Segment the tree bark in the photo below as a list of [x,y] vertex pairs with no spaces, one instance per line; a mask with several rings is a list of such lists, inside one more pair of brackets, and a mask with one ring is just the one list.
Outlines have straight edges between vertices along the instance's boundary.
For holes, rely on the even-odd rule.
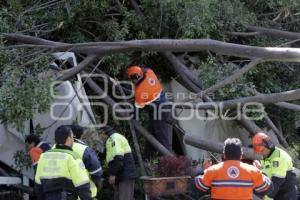
[[178,104],[177,103],[176,107],[186,109],[217,109],[215,108],[225,109],[236,108],[238,105],[242,106],[248,103],[255,103],[268,104],[280,102],[284,101],[288,101],[299,100],[300,98],[300,89],[296,89],[296,90],[287,91],[279,93],[265,94],[261,94],[253,96],[230,100],[224,101],[219,101],[204,103],[192,104],[194,103],[184,104],[186,103]]
[[[261,47],[251,46],[229,43],[208,39],[189,39],[183,40],[161,39],[135,40],[120,42],[99,42],[91,43],[71,44],[61,45],[61,43],[50,41],[20,34],[3,34],[6,40],[30,44],[39,44],[37,45],[31,45],[31,48],[47,48],[58,51],[65,51],[71,48],[73,52],[79,53],[101,55],[109,55],[115,53],[121,53],[133,51],[152,51],[163,52],[167,51],[178,52],[196,52],[205,50],[209,50],[219,54],[253,59],[257,58],[266,61],[277,61],[296,62],[300,62],[300,48],[289,48],[267,47]],[[27,46],[23,44],[23,48]]]
[[279,130],[268,116],[265,116],[264,118],[267,123],[272,130],[273,130],[277,137],[279,141],[282,145],[283,147],[288,148],[289,148],[289,145],[285,139],[282,133],[282,132],[279,131]]
[[136,14],[139,16],[144,16],[138,4],[135,0],[130,0],[130,2],[134,9]]
[[277,102],[279,103],[275,103],[275,105],[282,108],[289,109],[291,110],[300,112],[300,105],[292,104],[293,103],[281,102]]
[[187,67],[182,63],[179,60],[175,55],[170,52],[162,52],[161,54],[171,63],[171,67],[175,70],[187,87],[190,90],[194,92],[198,92],[201,91],[202,85],[199,81],[197,77],[195,77]]
[[[189,145],[193,146],[197,148],[212,152],[214,152],[222,154],[224,145],[223,143],[217,142],[211,140],[207,140],[202,138],[198,136],[190,135],[185,135],[184,138],[184,142]],[[249,148],[243,147],[242,150],[243,148],[244,157],[247,159],[256,160],[254,159],[259,159],[261,158],[253,154],[253,150]]]
[[285,31],[275,29],[260,27],[254,26],[250,26],[246,28],[248,29],[247,30],[260,33],[261,34],[275,38],[283,38],[295,40],[296,39],[300,39],[300,33]]
[[236,121],[243,126],[250,134],[251,136],[255,136],[253,135],[259,132],[262,132],[262,129],[259,127],[253,122],[247,119],[243,118],[242,118],[239,120]]
[[94,55],[88,55],[88,56],[75,67],[74,67],[69,70],[64,74],[57,78],[57,81],[65,81],[69,79],[79,73],[91,64],[98,56]]

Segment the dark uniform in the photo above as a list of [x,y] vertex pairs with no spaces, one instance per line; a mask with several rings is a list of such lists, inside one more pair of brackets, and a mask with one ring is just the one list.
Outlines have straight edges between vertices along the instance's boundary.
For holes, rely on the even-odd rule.
[[[128,70],[128,74],[129,78],[135,77],[135,75],[139,75],[140,79],[135,85],[135,104],[136,108],[145,108],[149,110],[150,127],[150,131],[153,136],[166,148],[170,150],[172,149],[171,144],[170,132],[170,127],[167,122],[171,120],[171,106],[167,102],[165,94],[163,91],[163,88],[159,80],[153,70],[149,68],[142,68],[138,66],[131,66]],[[153,151],[153,147],[147,148],[147,152]]]
[[275,146],[271,151],[270,155],[265,159],[260,161],[261,163],[263,172],[267,174],[268,177],[272,180],[274,187],[273,193],[269,194],[267,199],[284,200],[297,200],[297,182],[296,175],[293,171],[293,167],[292,158],[283,150]]
[[135,164],[131,148],[126,138],[122,135],[111,130],[107,135],[109,137],[106,142],[106,161],[109,167],[109,176],[116,176],[116,180],[114,198],[116,200],[132,200],[134,193],[134,180],[136,177],[136,171]]
[[81,140],[75,139],[72,147],[73,151],[77,153],[82,160],[88,173],[90,177],[90,183],[91,187],[92,197],[96,197],[97,193],[97,189],[96,184],[100,183],[103,172],[100,162],[95,152],[83,142]]
[[92,200],[90,188],[89,178],[84,165],[82,161],[76,153],[72,151],[70,147],[63,145],[58,145],[53,149],[48,151],[42,154],[38,163],[37,170],[35,177],[35,191],[39,200],[63,200],[72,199],[76,200],[78,196],[83,200]]

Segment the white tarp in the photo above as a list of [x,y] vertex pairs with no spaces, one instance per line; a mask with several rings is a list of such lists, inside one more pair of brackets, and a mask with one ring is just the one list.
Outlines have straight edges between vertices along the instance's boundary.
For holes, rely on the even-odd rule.
[[[236,137],[240,138],[244,146],[250,145],[249,133],[245,129],[238,126],[236,122],[232,120],[220,120],[222,119],[211,120],[205,119],[205,112],[202,110],[198,111],[190,109],[181,110],[177,108],[177,113],[181,120],[177,120],[180,126],[185,132],[185,134],[196,135],[200,136],[204,139],[210,140],[218,142],[224,142],[225,139],[229,137]],[[188,98],[191,92],[189,91],[176,81],[173,79],[170,85],[174,102],[183,102],[185,98]],[[188,156],[194,160],[201,160],[209,156],[207,152],[203,150],[193,147],[189,145],[185,144],[184,147],[186,152]],[[184,118],[189,116],[194,116],[190,119],[185,120]],[[275,138],[272,132],[268,131],[268,134]],[[199,102],[199,99],[196,100]],[[278,140],[275,141],[278,143]]]

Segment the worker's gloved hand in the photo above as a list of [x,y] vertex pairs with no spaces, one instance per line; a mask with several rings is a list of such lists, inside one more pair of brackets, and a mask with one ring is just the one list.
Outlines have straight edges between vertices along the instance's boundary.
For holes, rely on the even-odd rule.
[[203,164],[203,168],[204,170],[210,167],[211,165],[212,167],[212,160],[211,159],[208,159],[204,160]]
[[109,184],[114,185],[115,184],[116,176],[109,176],[109,181],[108,179],[109,183]]
[[259,161],[258,160],[254,160],[253,162],[253,166],[254,166],[260,170],[262,169],[262,167]]

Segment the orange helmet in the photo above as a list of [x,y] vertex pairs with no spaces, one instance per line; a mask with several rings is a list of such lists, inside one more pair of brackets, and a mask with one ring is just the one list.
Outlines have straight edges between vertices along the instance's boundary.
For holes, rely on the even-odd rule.
[[254,152],[258,154],[258,153],[262,153],[266,147],[269,148],[271,141],[269,137],[269,136],[264,133],[257,133],[253,136],[252,140],[252,144],[253,146]]
[[137,84],[143,79],[144,75],[144,71],[141,67],[137,66],[132,66],[128,68],[127,73],[129,78],[136,84]]
[[138,66],[130,66],[127,71],[128,76],[129,78],[135,75],[143,76],[144,74],[144,72],[142,68]]

